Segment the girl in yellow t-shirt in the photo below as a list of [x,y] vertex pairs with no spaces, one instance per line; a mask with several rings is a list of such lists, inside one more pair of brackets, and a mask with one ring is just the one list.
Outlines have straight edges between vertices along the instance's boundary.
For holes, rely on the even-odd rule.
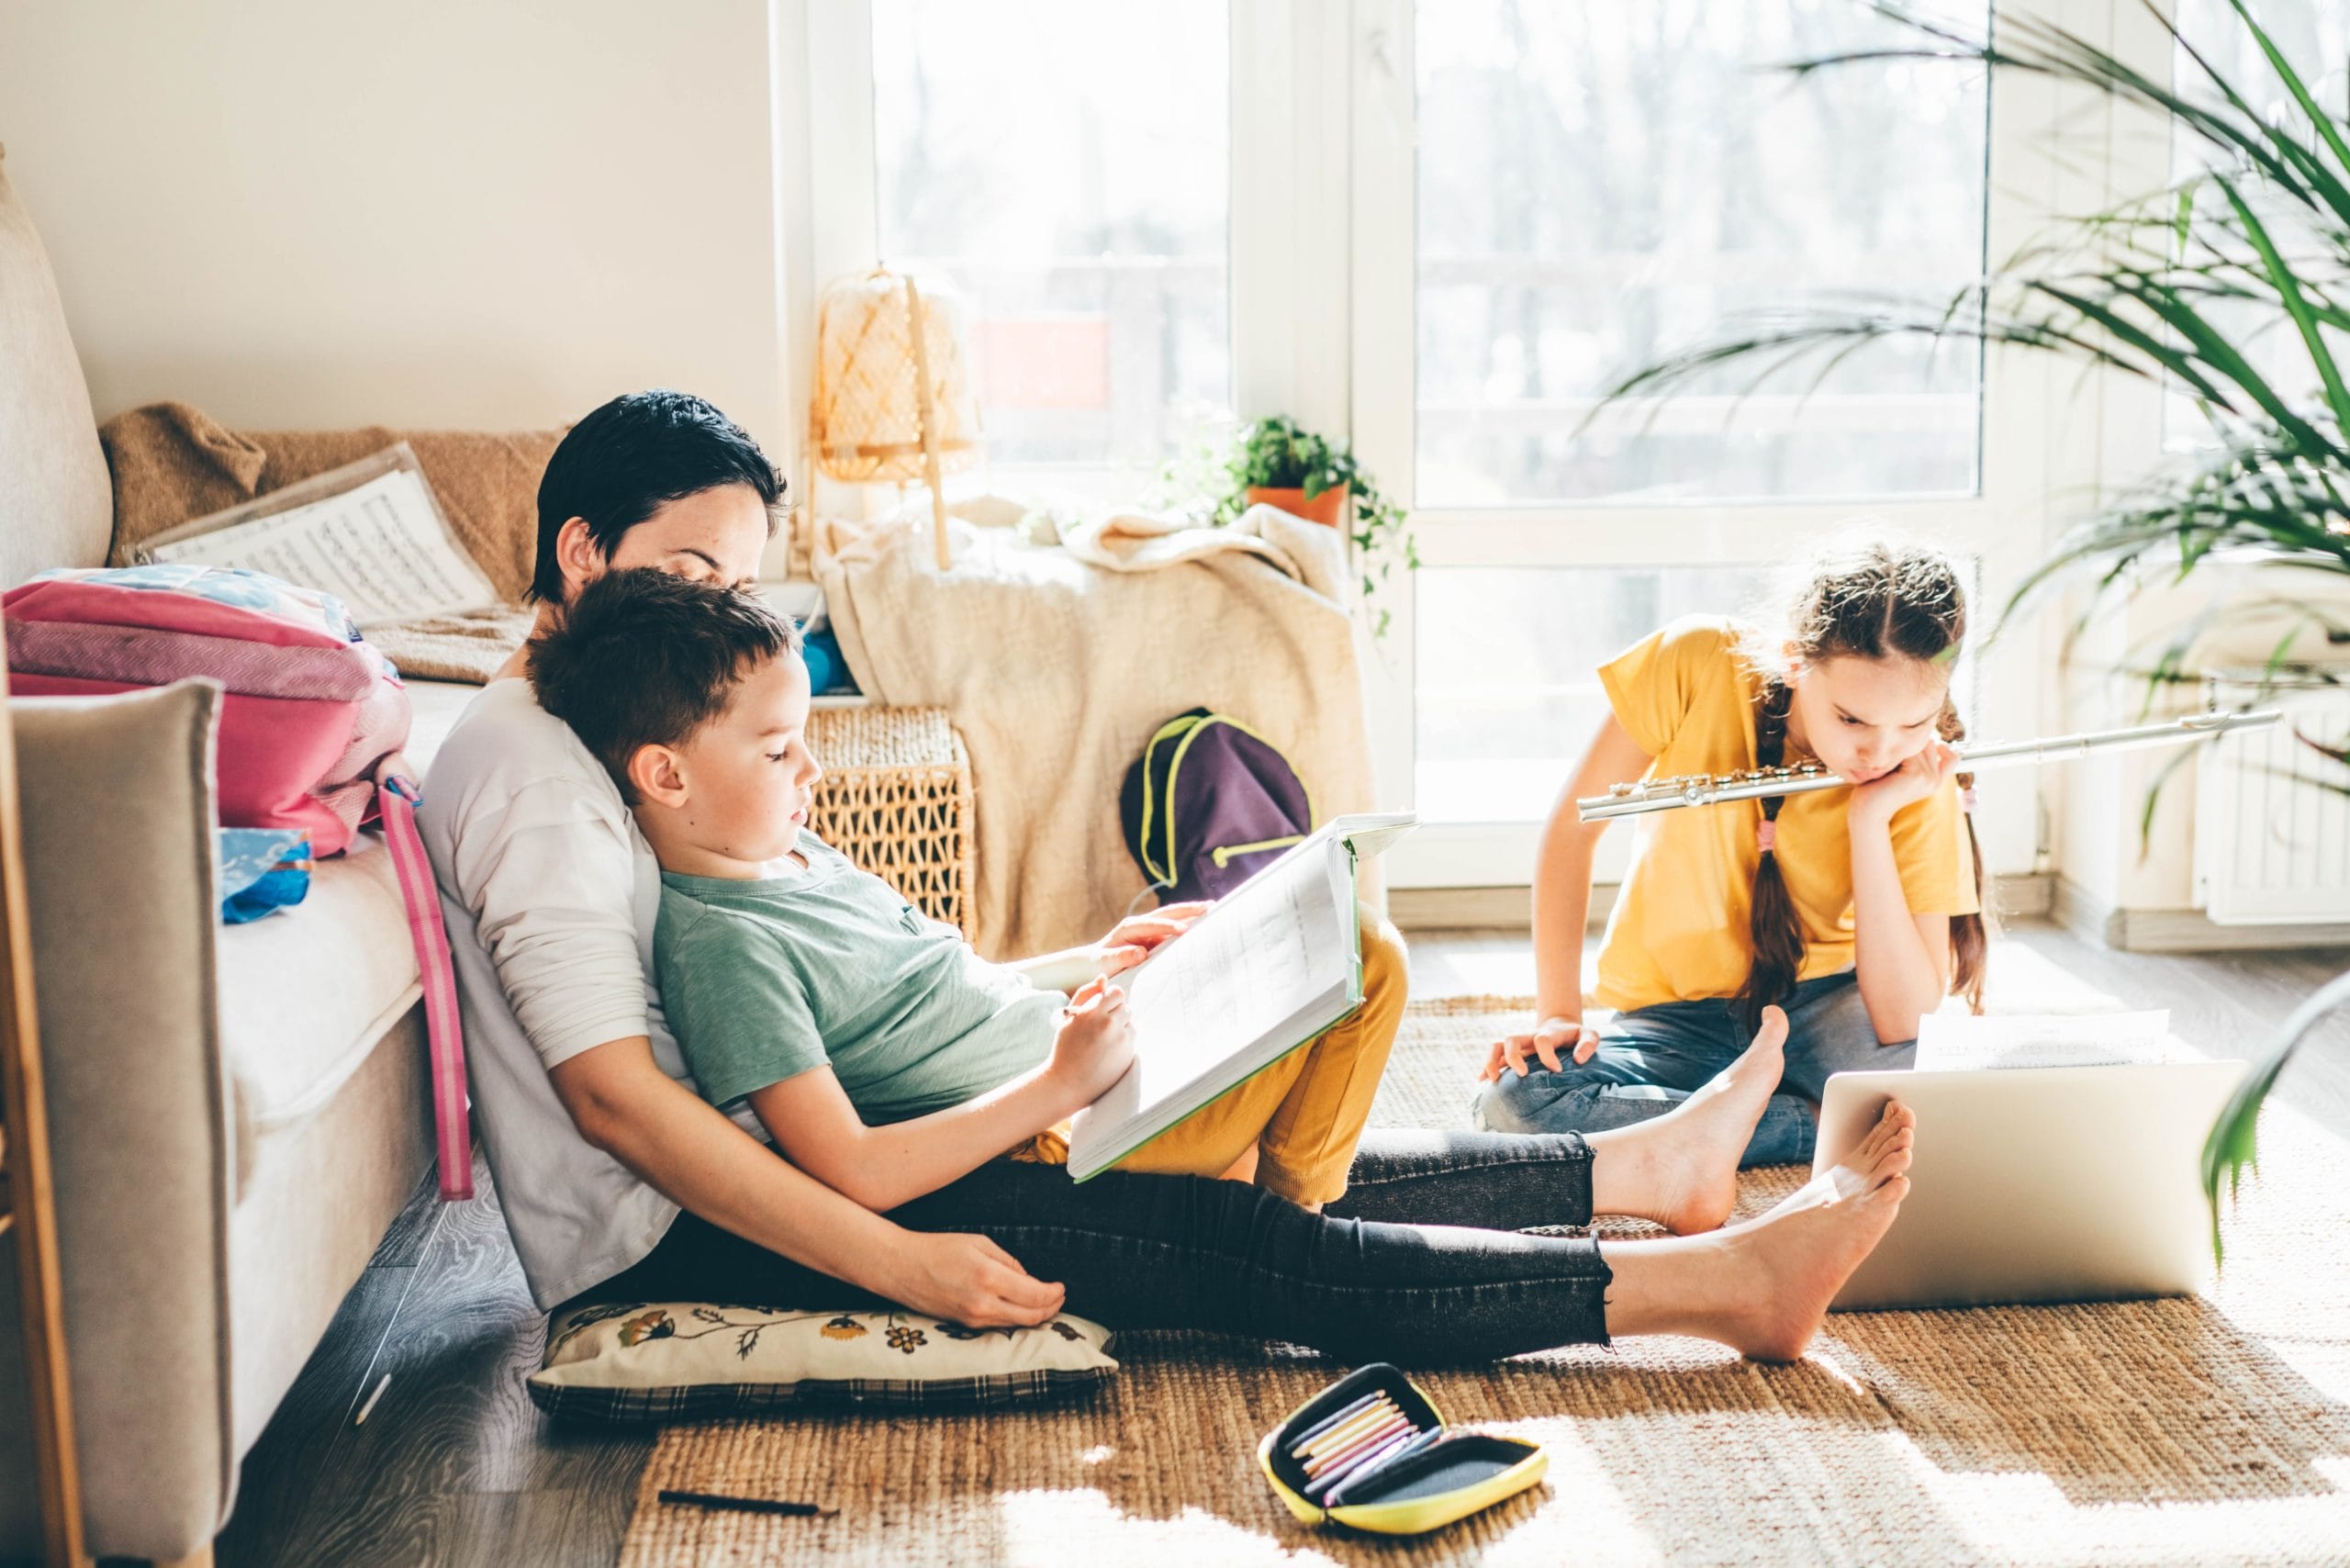
[[[1495,1042],[1483,1071],[1477,1119],[1488,1130],[1598,1132],[1663,1114],[1733,1060],[1780,1009],[1788,1033],[1783,1080],[1745,1154],[1748,1165],[1810,1159],[1818,1101],[1831,1072],[1908,1066],[1919,1017],[1954,992],[1979,1005],[1985,954],[1981,866],[1968,816],[1972,787],[1948,743],[1964,734],[1947,687],[1964,631],[1964,594],[1952,564],[1932,551],[1870,542],[1820,562],[1777,633],[1701,616],[1673,622],[1599,668],[1611,708],[1543,833],[1533,890],[1539,1006],[1533,1029]],[[1608,924],[1591,998],[1613,1018],[1587,1015],[1581,965],[1595,846],[1606,823],[1579,823],[1572,802],[1631,778],[1715,774],[1815,759],[1854,787],[1640,815],[1641,837]]]

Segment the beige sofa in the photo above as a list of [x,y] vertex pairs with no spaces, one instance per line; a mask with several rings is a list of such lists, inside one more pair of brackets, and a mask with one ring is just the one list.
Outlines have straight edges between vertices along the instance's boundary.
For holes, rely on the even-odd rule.
[[[68,1347],[89,1545],[96,1554],[166,1560],[205,1557],[234,1504],[240,1466],[395,1216],[432,1165],[417,970],[388,859],[378,842],[321,865],[302,907],[246,926],[221,927],[212,900],[211,694],[193,687],[122,699],[16,704],[39,1014],[49,1092]],[[102,564],[114,527],[109,477],[49,264],[0,162],[0,585],[12,586],[42,568]],[[13,1248],[0,1248],[0,1558],[39,1551]],[[422,768],[475,688],[415,682],[417,732],[408,755]]]

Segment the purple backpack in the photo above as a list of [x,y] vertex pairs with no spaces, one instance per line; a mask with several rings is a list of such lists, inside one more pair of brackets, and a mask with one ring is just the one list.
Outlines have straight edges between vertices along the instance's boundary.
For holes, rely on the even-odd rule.
[[1127,846],[1163,903],[1221,898],[1312,831],[1314,816],[1310,794],[1281,751],[1240,721],[1198,707],[1159,726],[1125,778],[1120,805]]

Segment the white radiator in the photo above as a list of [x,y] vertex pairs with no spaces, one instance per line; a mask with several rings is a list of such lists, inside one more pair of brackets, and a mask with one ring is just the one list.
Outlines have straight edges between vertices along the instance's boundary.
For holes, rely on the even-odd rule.
[[[2198,761],[2195,861],[2198,887],[2209,919],[2219,924],[2297,924],[2350,921],[2350,768],[2323,756],[2298,738],[2297,730],[2330,745],[2350,744],[2350,685],[2273,691],[2258,696],[2257,706],[2279,708],[2286,719],[2275,727],[2230,733],[2205,745]],[[2248,695],[2230,683],[2220,689],[2231,707]],[[2350,666],[2330,672],[2350,680]]]

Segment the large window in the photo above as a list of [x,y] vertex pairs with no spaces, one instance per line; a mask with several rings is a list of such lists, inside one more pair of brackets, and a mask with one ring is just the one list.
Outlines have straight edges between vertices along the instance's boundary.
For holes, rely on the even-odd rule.
[[[1339,438],[1412,517],[1425,569],[1382,600],[1394,621],[1366,672],[1382,806],[1416,808],[1427,825],[1388,856],[1392,886],[1525,881],[1537,828],[1601,711],[1595,665],[1674,614],[1753,610],[1769,574],[1860,518],[1929,537],[1978,563],[1983,621],[2044,544],[2049,496],[2114,465],[2113,420],[2071,378],[1957,340],[1891,344],[1754,389],[1752,367],[1730,367],[1647,407],[1599,408],[1625,375],[1667,353],[1800,308],[1956,302],[1963,319],[1986,261],[2029,244],[2055,216],[2112,206],[2121,151],[2052,85],[1948,62],[1886,58],[1795,79],[1786,63],[1896,42],[1895,26],[1859,0],[1184,0],[1149,6],[1032,0],[777,0],[781,36],[808,38],[810,241],[820,277],[876,260],[941,277],[960,296],[983,413],[991,487],[1018,495],[1085,487],[1104,500],[1144,500],[1163,461],[1225,420],[1284,413]],[[2150,17],[2063,0],[1925,0],[1962,31],[2018,12],[2057,17],[2160,71],[2171,41]],[[2041,651],[2016,638],[1970,678],[1986,734],[2037,729]],[[2001,792],[1978,818],[1998,870],[2031,863],[2036,806],[2028,790]]]
[[[1674,613],[1752,614],[1774,553],[1693,532],[1671,513],[1692,503],[1877,501],[1975,493],[1979,468],[1981,354],[1972,344],[1897,343],[1754,388],[1761,360],[1714,371],[1662,403],[1599,409],[1623,377],[1671,353],[1803,309],[1968,298],[1984,260],[1987,95],[1981,69],[1896,62],[1790,81],[1784,64],[1894,41],[1885,22],[1844,0],[1424,0],[1416,9],[1415,498],[1423,509],[1517,510],[1548,534],[1521,547],[1522,568],[1431,569],[1417,583],[1413,792],[1426,820],[1517,823],[1543,816],[1603,709],[1592,666]],[[1653,554],[1637,566],[1592,566],[1595,531],[1627,529],[1626,508],[1658,509],[1639,529]]]
[[1232,375],[1228,325],[1229,44],[1225,6],[1203,2],[1108,6],[1083,0],[872,0],[873,134],[878,252],[889,265],[949,279],[960,293],[993,479],[1129,488],[1230,407]]

